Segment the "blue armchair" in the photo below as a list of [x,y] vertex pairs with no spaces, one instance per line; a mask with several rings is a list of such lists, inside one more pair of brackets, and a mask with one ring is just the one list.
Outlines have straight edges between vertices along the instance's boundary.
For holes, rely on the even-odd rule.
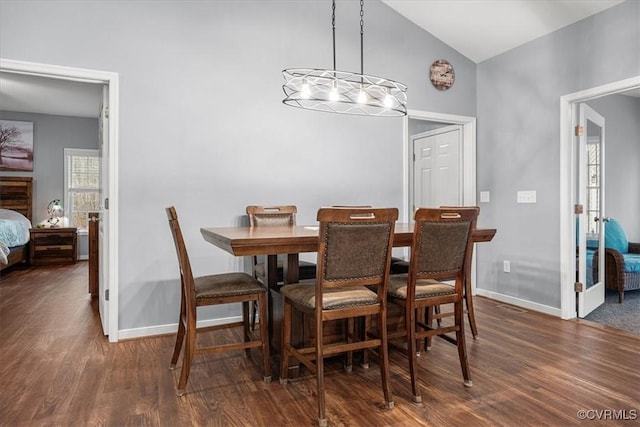
[[[619,303],[623,302],[625,291],[640,289],[640,243],[636,243],[628,242],[626,235],[619,223],[614,219],[610,219],[605,228],[605,288],[618,291]],[[597,277],[599,252],[596,250],[593,261],[594,277]]]

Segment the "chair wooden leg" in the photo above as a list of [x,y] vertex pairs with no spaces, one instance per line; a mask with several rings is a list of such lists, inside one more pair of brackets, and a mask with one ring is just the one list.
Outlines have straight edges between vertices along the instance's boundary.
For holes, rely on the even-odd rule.
[[[345,342],[349,343],[353,342],[353,338],[355,331],[354,324],[354,320],[355,319],[351,318],[346,319],[345,338]],[[348,351],[345,356],[345,372],[352,372],[353,358],[353,351]]]
[[[426,307],[425,312],[425,324],[432,328],[433,328],[433,320],[440,311],[440,305],[436,306],[430,306]],[[429,335],[425,340],[425,350],[431,348],[433,337]],[[438,317],[437,322],[438,327],[442,326]]]
[[288,365],[290,353],[289,348],[291,344],[291,332],[292,310],[291,304],[285,296],[284,300],[283,313],[281,332],[281,350],[280,373],[280,384],[286,384],[288,380]]
[[[364,323],[364,339],[368,339],[368,334],[371,329],[372,325],[371,316],[365,316]],[[368,369],[369,367],[369,354],[370,350],[368,349],[364,349],[362,359],[361,367],[364,369]],[[377,325],[379,325],[379,321],[378,320]]]
[[184,341],[185,333],[185,327],[182,315],[181,314],[178,324],[178,328],[176,340],[173,354],[171,359],[170,370],[175,370],[176,366],[182,347]]
[[467,314],[472,333],[474,339],[478,339],[478,330],[476,325],[475,316],[471,291],[471,285],[470,278],[465,278],[464,291],[464,298],[467,311]]
[[318,414],[318,427],[327,427],[327,421],[325,411],[325,397],[324,374],[323,340],[323,323],[318,318],[315,323],[316,323],[316,366],[317,388]]
[[185,350],[183,358],[182,368],[180,378],[177,389],[177,396],[183,396],[186,392],[186,387],[190,371],[192,361],[195,349],[196,339],[196,335],[195,324],[193,325],[187,325],[186,330],[186,335]]
[[257,304],[255,301],[251,303],[251,318],[250,322],[251,326],[251,330],[253,331],[255,330],[256,318],[256,314],[258,310],[257,308]]
[[[242,303],[243,311],[243,327],[244,341],[247,342],[251,341],[250,330],[252,327],[249,320],[249,302],[246,301]],[[245,351],[245,356],[250,358],[250,350],[248,347]],[[251,305],[253,305],[254,301],[251,301]]]
[[442,323],[441,318],[441,314],[440,305],[436,305],[433,307],[433,311],[435,315],[438,328],[439,326],[440,328]]
[[470,374],[470,369],[466,352],[466,347],[464,325],[464,317],[462,301],[454,303],[455,321],[457,327],[456,332],[456,340],[462,372],[464,380],[464,384],[467,388],[473,385]]
[[409,367],[411,380],[413,402],[422,402],[422,399],[419,384],[417,362],[416,322],[416,309],[414,305],[406,304],[406,324]]
[[[385,407],[388,409],[392,409],[394,407],[394,403],[390,383],[390,371],[388,350],[387,329],[387,315],[386,310],[377,317],[381,318],[377,321],[378,331],[378,335],[382,341],[379,349],[381,378],[385,403]],[[365,330],[365,339],[367,338]]]
[[179,319],[178,324],[178,328],[176,340],[170,366],[170,370],[175,370],[176,366],[182,347],[184,340],[185,333],[186,315],[186,305],[184,293],[181,298],[181,303]]
[[[260,320],[259,324],[260,328],[260,336],[262,343],[262,349],[264,369],[264,381],[267,383],[271,382],[272,372],[271,374],[270,352],[270,348],[268,328],[267,309],[267,293],[261,293],[258,297],[258,302],[260,313]],[[252,302],[252,306],[256,305]]]

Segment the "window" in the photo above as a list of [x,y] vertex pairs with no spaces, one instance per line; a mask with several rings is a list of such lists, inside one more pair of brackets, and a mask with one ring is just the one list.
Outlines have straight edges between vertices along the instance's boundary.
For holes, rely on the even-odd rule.
[[593,235],[597,235],[599,231],[598,221],[600,216],[600,138],[587,138],[587,213],[587,232]]
[[65,216],[68,218],[70,227],[76,227],[81,231],[88,231],[88,212],[100,211],[100,159],[98,150],[82,149],[64,149],[65,161]]

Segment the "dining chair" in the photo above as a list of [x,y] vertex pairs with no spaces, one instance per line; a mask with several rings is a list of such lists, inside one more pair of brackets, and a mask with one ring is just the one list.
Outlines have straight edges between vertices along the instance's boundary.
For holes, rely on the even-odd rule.
[[[378,209],[348,208],[321,208],[316,218],[319,222],[318,265],[315,286],[304,284],[287,284],[280,289],[284,298],[280,382],[287,384],[289,360],[292,356],[315,374],[317,382],[318,426],[326,426],[324,368],[324,358],[340,354],[347,354],[347,371],[351,369],[351,351],[378,348],[383,393],[386,408],[393,408],[388,358],[386,316],[387,304],[386,299],[393,235],[398,213],[396,208]],[[299,345],[292,343],[292,323],[294,309],[315,321],[315,335],[312,341]],[[323,337],[325,322],[341,320],[346,322],[344,340],[325,343]],[[355,334],[354,329],[354,319],[371,317],[376,316],[376,336],[366,333]]]
[[[263,206],[251,205],[246,207],[250,227],[281,226],[296,226],[296,221],[297,207],[293,205],[271,206]],[[282,259],[277,259],[277,256],[272,256],[267,256],[262,259],[256,256],[252,256],[252,269],[254,277],[265,284],[274,283],[284,283],[284,263]],[[316,264],[304,261],[299,261],[298,274],[299,280],[305,280],[314,279],[316,274]],[[255,325],[256,313],[255,304],[251,314],[251,321],[252,329]],[[268,269],[264,264],[271,261]],[[266,275],[271,275],[271,281]]]
[[[208,353],[216,353],[240,350],[245,350],[247,357],[251,348],[261,348],[263,360],[264,382],[271,382],[271,371],[267,322],[263,321],[267,316],[267,299],[265,286],[249,274],[239,272],[225,273],[194,277],[192,271],[175,207],[171,206],[166,209],[178,259],[181,282],[181,302],[176,341],[171,361],[170,369],[175,369],[184,343],[185,348],[182,363],[182,368],[176,394],[182,397],[185,393],[193,356]],[[196,347],[196,334],[202,330],[197,327],[197,307],[225,304],[239,303],[243,304],[243,321],[224,324],[216,327],[218,329],[236,328],[242,325],[244,330],[244,341],[239,343],[218,344],[206,347]],[[256,302],[260,311],[260,328],[259,339],[251,336],[249,320],[249,302]]]
[[[388,301],[401,307],[404,311],[405,328],[388,333],[388,338],[391,347],[400,350],[408,356],[413,398],[414,402],[421,402],[422,398],[419,385],[417,359],[417,341],[437,336],[457,345],[459,359],[465,386],[471,387],[472,383],[466,351],[463,309],[465,269],[469,263],[473,248],[472,233],[476,226],[477,210],[465,208],[437,209],[421,208],[416,211],[408,274],[391,275],[389,280]],[[446,304],[453,304],[453,325],[438,323],[434,325],[434,307],[440,307]],[[443,282],[454,278],[454,285]],[[394,342],[399,339],[403,339],[400,346]],[[455,332],[455,338],[448,335]]]
[[[473,250],[467,261],[467,265],[465,266],[464,281],[464,299],[469,325],[471,329],[473,338],[478,339],[478,330],[476,322],[473,301],[473,297],[471,289],[471,267],[473,254]],[[391,274],[406,274],[409,270],[409,262],[398,258],[392,258],[391,265]],[[477,206],[440,206],[440,208],[451,209],[472,209],[479,215],[481,209]],[[434,313],[435,320],[440,321],[441,318],[453,314],[450,313],[441,314],[438,306],[434,308]]]

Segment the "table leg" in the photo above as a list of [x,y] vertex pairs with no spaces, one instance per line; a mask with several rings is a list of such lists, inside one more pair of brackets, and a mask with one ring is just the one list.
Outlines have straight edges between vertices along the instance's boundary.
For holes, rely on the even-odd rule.
[[275,334],[280,332],[274,328],[274,307],[272,294],[272,290],[277,288],[277,255],[269,255],[266,257],[265,268],[265,276],[267,280],[267,305],[268,319],[266,319],[268,323],[268,329],[271,355],[279,354],[279,349],[276,345],[278,341],[275,340]]
[[[281,339],[283,315],[283,297],[279,290],[281,286],[277,281],[277,255],[269,255],[268,258],[266,275],[268,279],[269,295],[268,309],[269,315],[269,337],[272,354],[279,356],[281,352]],[[295,254],[287,254],[283,267],[283,278],[284,284],[299,282],[299,257],[297,253]],[[292,327],[292,342],[297,343],[301,342],[303,338],[303,332],[302,319],[295,320],[295,315]],[[296,378],[299,374],[299,364],[293,362],[289,368],[288,378]]]
[[283,279],[285,284],[293,283],[297,283],[299,280],[299,256],[296,252],[295,254],[288,254],[286,262],[284,264]]
[[277,286],[277,255],[268,255],[265,266],[265,276],[267,279],[267,284],[269,288],[273,288],[273,287]]

